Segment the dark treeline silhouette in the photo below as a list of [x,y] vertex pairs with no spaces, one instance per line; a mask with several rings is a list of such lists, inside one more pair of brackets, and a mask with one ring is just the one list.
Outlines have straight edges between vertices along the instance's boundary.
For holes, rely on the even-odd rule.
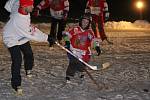
[[[87,0],[69,0],[70,5],[69,18],[69,19],[74,18],[72,19],[76,19],[80,18],[80,17],[84,12],[84,8],[85,10]],[[41,14],[42,15],[36,18],[33,16],[32,17],[32,21],[35,22],[48,22],[50,21],[50,17],[49,10],[48,8],[44,10],[41,10],[40,12]],[[9,18],[9,12],[7,12],[4,8],[4,6],[7,0],[2,0],[2,2],[0,6],[0,21],[7,21]],[[36,6],[41,0],[35,0],[35,1],[34,5]]]
[[[139,13],[138,11],[134,9],[133,4],[136,0],[107,0],[108,5],[110,14],[110,16],[109,20],[112,21],[120,21],[124,20],[125,21],[129,21],[134,22],[134,21],[139,19]],[[76,19],[80,18],[80,17],[84,12],[84,11],[86,4],[87,0],[69,0],[70,5],[69,18],[69,19],[71,18]],[[50,18],[49,9],[47,9],[45,10],[40,11],[41,14],[42,15],[37,18],[36,18],[32,16],[32,21],[37,22],[49,22],[50,20]],[[4,8],[4,6],[7,0],[1,0],[0,7],[0,21],[7,21],[8,19],[9,14]],[[146,0],[146,7],[144,9],[142,15],[143,13],[143,19],[146,20],[150,21],[150,13],[149,15],[150,9],[150,0]],[[43,0],[35,0],[35,6],[41,1]]]

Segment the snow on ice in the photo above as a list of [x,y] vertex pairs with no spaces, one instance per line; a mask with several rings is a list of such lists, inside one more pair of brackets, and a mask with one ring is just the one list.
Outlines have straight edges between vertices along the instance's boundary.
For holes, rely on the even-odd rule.
[[[32,42],[32,46],[34,54],[35,60],[35,64],[33,70],[33,78],[31,79],[26,78],[25,73],[23,69],[23,64],[21,69],[22,81],[22,85],[24,92],[24,96],[16,96],[13,92],[10,83],[10,64],[11,66],[10,56],[7,49],[4,46],[2,42],[2,36],[1,38],[2,29],[5,23],[0,22],[0,44],[1,42],[0,49],[0,100],[150,100],[150,22],[143,20],[138,20],[134,22],[121,21],[117,22],[113,21],[109,21],[105,23],[105,28],[107,36],[108,34],[108,39],[113,42],[113,45],[108,45],[105,41],[101,43],[101,47],[104,52],[99,56],[93,56],[95,57],[93,61],[100,63],[110,62],[111,64],[110,68],[102,71],[95,71],[89,70],[94,79],[99,83],[100,87],[102,82],[109,88],[107,89],[103,88],[102,90],[97,90],[97,88],[85,73],[85,79],[81,83],[77,75],[71,80],[78,85],[65,84],[65,79],[64,81],[65,73],[68,64],[68,60],[65,51],[56,46],[52,49],[49,48],[48,45],[41,43],[36,43]],[[44,32],[48,34],[50,27],[50,23],[37,23],[39,24],[34,24]],[[67,27],[77,24],[76,23],[72,23],[67,25]]]

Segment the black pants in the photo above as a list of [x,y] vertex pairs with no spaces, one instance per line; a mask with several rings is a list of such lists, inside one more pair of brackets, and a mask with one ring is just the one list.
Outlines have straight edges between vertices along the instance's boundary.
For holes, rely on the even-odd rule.
[[[65,19],[59,19],[51,18],[51,27],[50,36],[56,39],[56,35],[57,33],[57,38],[58,40],[62,40],[62,33],[65,29],[66,25],[66,21],[63,20]],[[58,25],[58,32],[57,29],[57,23]]]
[[74,76],[77,71],[80,72],[84,72],[84,68],[87,67],[77,59],[69,54],[68,53],[69,59],[69,63],[68,67],[66,71],[66,76]]
[[8,48],[11,55],[12,64],[11,67],[11,72],[12,76],[11,80],[11,84],[14,89],[16,89],[17,86],[21,86],[21,77],[20,72],[22,60],[22,55],[23,53],[24,65],[25,70],[32,70],[33,65],[34,61],[32,50],[29,42],[26,43],[22,45],[19,45]]

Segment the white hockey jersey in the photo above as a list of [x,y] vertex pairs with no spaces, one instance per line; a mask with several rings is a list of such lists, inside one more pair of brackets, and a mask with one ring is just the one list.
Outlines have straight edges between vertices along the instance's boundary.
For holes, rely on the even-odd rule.
[[10,48],[8,47],[12,47],[16,45],[21,45],[29,41],[30,40],[32,40],[42,42],[47,42],[48,36],[49,35],[45,34],[39,30],[35,27],[31,26],[30,21],[30,14],[26,15],[23,15],[19,13],[15,13],[17,14],[14,14],[6,24],[3,30],[3,41],[6,46],[6,47]]

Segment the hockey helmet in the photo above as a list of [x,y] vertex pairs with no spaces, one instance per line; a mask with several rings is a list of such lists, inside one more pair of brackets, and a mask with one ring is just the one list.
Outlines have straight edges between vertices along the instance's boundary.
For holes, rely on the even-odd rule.
[[91,14],[87,13],[85,13],[79,20],[79,26],[83,28],[82,25],[82,20],[85,19],[89,20],[89,24],[83,29],[89,29],[92,19]]

